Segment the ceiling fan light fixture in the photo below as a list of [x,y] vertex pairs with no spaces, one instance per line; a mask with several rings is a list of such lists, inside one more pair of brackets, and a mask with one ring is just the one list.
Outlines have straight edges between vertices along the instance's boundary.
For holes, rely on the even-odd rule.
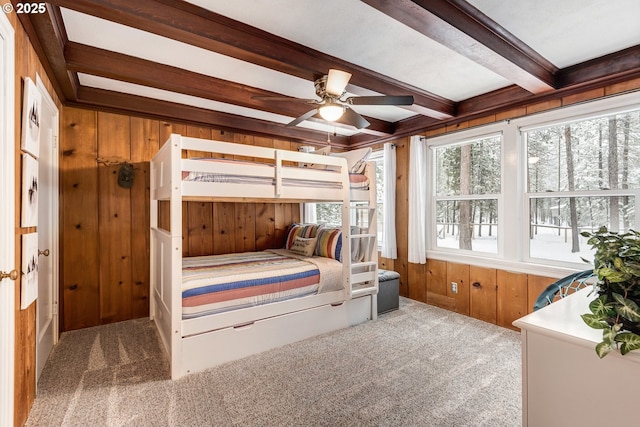
[[344,113],[344,106],[334,103],[329,103],[324,105],[319,108],[319,113],[322,118],[327,121],[333,122],[339,119]]

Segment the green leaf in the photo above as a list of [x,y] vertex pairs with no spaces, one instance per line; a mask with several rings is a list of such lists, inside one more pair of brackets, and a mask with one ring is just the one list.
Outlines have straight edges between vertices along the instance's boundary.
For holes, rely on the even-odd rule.
[[599,269],[598,274],[601,278],[606,278],[609,282],[614,283],[620,283],[629,280],[631,276],[628,274],[623,273],[611,268],[605,267]]
[[620,305],[616,306],[616,312],[623,317],[628,320],[634,322],[640,322],[640,308],[635,302],[616,293],[612,293],[614,298]]
[[615,313],[610,304],[607,304],[607,295],[602,295],[595,299],[589,304],[589,308],[594,315],[599,316],[600,320],[604,320],[609,317],[613,316]]
[[613,350],[613,345],[609,343],[602,342],[597,344],[595,349],[598,356],[601,359],[606,356],[609,352]]
[[629,332],[624,332],[618,334],[615,339],[618,342],[622,343],[620,347],[621,354],[625,355],[629,352],[635,350],[640,349],[640,336],[636,334]]
[[623,269],[625,264],[624,265],[624,261],[619,257],[617,257],[613,259],[613,263],[616,268],[619,269]]
[[583,314],[581,316],[584,322],[590,327],[594,329],[602,329],[609,328],[609,326],[606,322],[602,317],[592,314]]
[[606,343],[611,344],[615,341],[616,335],[616,331],[612,328],[605,328],[603,331],[603,342]]
[[587,244],[594,247],[598,245],[599,241],[600,240],[596,237],[593,237],[593,236],[588,239]]

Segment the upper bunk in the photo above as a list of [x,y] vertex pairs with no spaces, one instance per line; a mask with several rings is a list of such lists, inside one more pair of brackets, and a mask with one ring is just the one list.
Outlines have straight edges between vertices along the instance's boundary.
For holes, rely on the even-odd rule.
[[375,202],[375,191],[368,190],[375,187],[375,167],[364,158],[358,165],[358,173],[351,173],[355,168],[352,160],[332,155],[322,155],[188,137],[172,134],[151,161],[151,200],[214,201],[277,202],[287,203],[292,202]]

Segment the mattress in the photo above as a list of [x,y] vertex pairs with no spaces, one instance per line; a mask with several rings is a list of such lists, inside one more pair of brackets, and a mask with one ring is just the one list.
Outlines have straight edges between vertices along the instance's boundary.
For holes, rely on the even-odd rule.
[[183,258],[182,303],[182,318],[186,319],[286,300],[308,296],[327,291],[341,289],[341,264],[337,261],[319,257],[301,257],[284,250],[269,250],[267,251],[193,257]]
[[[185,181],[202,182],[223,183],[266,185],[275,185],[275,178],[256,176],[241,173],[243,168],[250,168],[256,165],[274,167],[273,165],[264,163],[255,163],[230,159],[210,158],[200,158],[199,160],[210,162],[227,163],[226,164],[232,163],[238,166],[238,174],[182,171],[182,179]],[[287,186],[312,187],[315,188],[343,188],[340,183],[303,179],[282,178],[282,185]],[[350,188],[354,190],[368,190],[369,186],[369,181],[366,175],[358,173],[349,173]],[[340,173],[338,172],[326,171],[329,173]]]

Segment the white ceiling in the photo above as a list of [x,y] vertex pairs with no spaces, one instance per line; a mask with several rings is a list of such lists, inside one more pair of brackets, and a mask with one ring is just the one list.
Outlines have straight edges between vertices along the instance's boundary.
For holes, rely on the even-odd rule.
[[471,4],[497,22],[559,68],[564,68],[636,45],[640,42],[640,0],[508,0],[466,0]]
[[[512,85],[511,81],[451,50],[358,0],[241,0],[190,0],[193,4],[416,87],[453,101],[459,101]],[[640,0],[467,0],[473,5],[560,69],[640,44]],[[62,16],[69,40],[133,56],[293,97],[316,98],[313,82],[133,28],[61,7]],[[294,118],[105,78],[79,73],[80,85],[134,94],[285,124]],[[364,115],[394,123],[415,115],[411,107],[353,106],[354,110]],[[300,126],[350,135],[357,131],[304,121]],[[349,85],[350,94],[364,95],[372,92]]]

